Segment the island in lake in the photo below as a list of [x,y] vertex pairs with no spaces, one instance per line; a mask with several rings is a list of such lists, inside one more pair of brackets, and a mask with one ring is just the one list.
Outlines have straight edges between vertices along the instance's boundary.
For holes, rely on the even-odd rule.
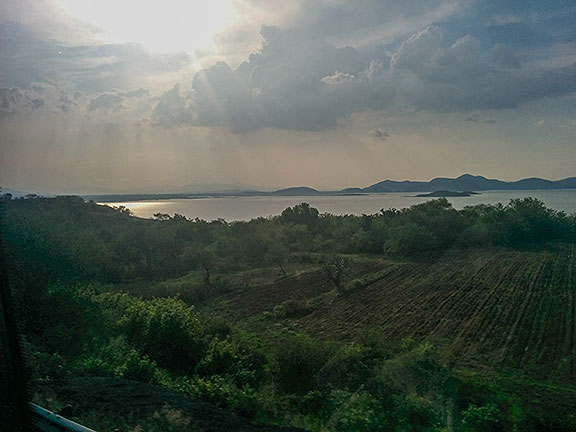
[[436,191],[430,193],[422,194],[415,195],[415,197],[469,197],[473,195],[478,195],[478,192],[468,191],[457,191],[442,190]]

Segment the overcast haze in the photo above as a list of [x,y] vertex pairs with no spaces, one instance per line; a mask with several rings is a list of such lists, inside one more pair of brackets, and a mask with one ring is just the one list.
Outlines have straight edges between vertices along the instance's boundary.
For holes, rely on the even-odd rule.
[[0,0],[0,185],[21,190],[64,193],[169,192],[190,184],[217,184],[280,187],[306,185],[322,189],[369,185],[384,179],[428,180],[437,176],[457,176],[465,172],[510,180],[533,176],[557,179],[576,175],[576,6],[573,0],[540,1],[364,0],[266,1],[262,0],[150,1],[120,0]]

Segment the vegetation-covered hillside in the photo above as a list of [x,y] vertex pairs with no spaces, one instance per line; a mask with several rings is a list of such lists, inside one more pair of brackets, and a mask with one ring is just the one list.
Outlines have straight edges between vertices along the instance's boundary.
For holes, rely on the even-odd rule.
[[[205,402],[245,418],[244,424],[291,425],[313,431],[519,431],[576,430],[576,290],[575,267],[576,217],[548,209],[535,199],[513,200],[509,205],[477,206],[457,211],[443,198],[402,210],[386,210],[377,215],[341,216],[322,214],[305,203],[285,210],[280,216],[243,222],[189,220],[183,216],[158,214],[153,221],[135,218],[125,209],[112,209],[74,197],[4,199],[1,231],[30,373],[31,391],[37,401],[53,410],[71,404],[69,416],[98,430],[218,430],[216,424],[198,419],[213,408],[194,408]],[[133,388],[159,405],[156,410],[144,407],[117,389],[134,381]],[[109,404],[88,404],[80,399],[82,385],[101,395],[111,385]],[[114,406],[114,398],[122,398],[122,406]]]

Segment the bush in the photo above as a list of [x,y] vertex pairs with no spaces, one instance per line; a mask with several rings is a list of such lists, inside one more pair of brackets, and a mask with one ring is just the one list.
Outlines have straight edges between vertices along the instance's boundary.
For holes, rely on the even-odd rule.
[[466,410],[462,412],[462,431],[467,432],[489,432],[501,430],[499,417],[500,413],[498,406],[489,403],[483,406],[470,405]]
[[230,409],[243,415],[251,417],[258,411],[258,405],[255,393],[253,389],[247,386],[238,387],[229,376],[214,375],[209,377],[203,378],[196,377],[192,378],[179,378],[178,381],[177,389],[193,395],[199,398],[221,407]]
[[376,365],[380,359],[378,353],[368,348],[355,344],[350,344],[342,348],[329,358],[317,375],[317,379],[324,386],[335,389],[343,389],[353,391],[368,383],[374,377],[374,370]]
[[333,430],[337,432],[375,431],[389,430],[387,421],[384,415],[384,411],[377,400],[373,396],[366,392],[362,391],[351,393],[344,391],[333,391],[330,396],[331,401],[335,408],[331,418],[328,423],[333,425]]
[[312,311],[310,308],[301,302],[296,300],[287,300],[281,304],[274,307],[272,311],[273,318],[280,319],[295,318],[303,316],[308,314]]
[[149,383],[156,383],[159,371],[156,363],[146,356],[141,354],[127,343],[125,338],[121,336],[109,340],[108,344],[93,352],[78,359],[75,364],[75,372],[81,375],[112,376],[116,376],[128,379]]
[[303,335],[295,335],[283,340],[276,344],[271,362],[272,379],[281,393],[304,394],[316,388],[316,375],[321,369],[329,357],[332,350],[331,347]]
[[69,372],[67,363],[65,359],[62,355],[55,353],[53,354],[41,351],[35,350],[30,346],[26,351],[25,363],[28,369],[29,375],[33,380],[47,381],[53,379],[58,379],[63,378],[68,375]]
[[262,381],[265,358],[252,347],[241,341],[221,340],[215,338],[210,341],[209,346],[204,356],[197,366],[196,372],[202,376],[208,377],[214,375],[225,375],[231,379],[234,383],[240,386],[255,386]]
[[402,396],[397,396],[394,398],[395,402],[394,417],[397,425],[394,430],[400,432],[421,432],[442,431],[441,426],[445,420],[445,414],[444,407],[436,403],[429,397],[423,397],[412,394]]
[[137,301],[126,309],[120,323],[120,328],[126,335],[129,342],[156,361],[161,366],[171,370],[182,371],[192,371],[203,356],[205,348],[202,338],[202,328],[194,308],[175,298],[159,298],[147,301]]

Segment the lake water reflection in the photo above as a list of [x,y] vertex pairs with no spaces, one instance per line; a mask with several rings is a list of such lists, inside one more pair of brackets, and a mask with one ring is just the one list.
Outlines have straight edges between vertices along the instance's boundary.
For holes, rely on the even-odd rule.
[[[212,220],[220,218],[228,221],[241,220],[249,220],[253,218],[280,214],[286,208],[305,201],[320,211],[335,214],[353,214],[357,215],[378,213],[380,209],[397,208],[404,208],[431,199],[411,196],[416,194],[402,193],[388,193],[382,194],[347,196],[311,196],[291,197],[263,196],[255,197],[230,197],[144,201],[103,203],[112,206],[125,206],[133,211],[136,216],[144,218],[151,218],[155,213],[180,214],[190,218],[199,218],[207,220]],[[486,191],[476,196],[447,198],[455,208],[460,209],[468,205],[473,205],[482,203],[491,204],[500,202],[506,204],[513,198],[534,197],[543,201],[548,207],[570,213],[576,213],[576,190],[566,190],[508,191]]]

